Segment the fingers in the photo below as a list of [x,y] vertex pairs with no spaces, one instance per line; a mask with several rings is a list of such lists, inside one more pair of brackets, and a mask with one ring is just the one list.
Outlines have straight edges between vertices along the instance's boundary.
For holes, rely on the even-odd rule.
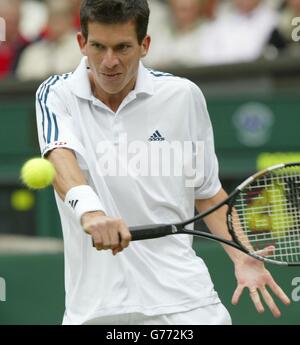
[[112,218],[105,216],[101,216],[93,214],[85,214],[85,216],[82,220],[82,225],[84,229],[88,234],[92,236],[93,242],[97,250],[106,250],[111,249],[114,255],[120,252],[129,245],[131,239],[131,235],[127,226],[122,219],[118,219]]
[[113,248],[112,252],[114,256],[116,255],[124,249],[128,247],[131,239],[131,235],[127,226],[121,219],[120,221],[117,235],[118,245],[114,248]]
[[235,305],[237,304],[244,289],[244,286],[240,285],[239,284],[235,291],[232,298],[232,304]]
[[105,232],[107,235],[109,239],[109,243],[107,247],[103,249],[113,249],[118,247],[119,245],[120,240],[119,235],[118,228],[118,224],[114,223],[110,224],[108,229],[109,230]]
[[[111,235],[109,231],[103,231],[102,230],[101,235],[103,242],[103,249],[106,250],[111,249],[112,247]],[[115,230],[115,225],[113,224],[111,224],[111,232],[113,233]]]
[[[281,316],[281,314],[273,299],[264,286],[263,288],[259,288],[265,301],[275,318],[276,317],[277,318]],[[253,287],[254,288],[249,288],[249,294],[252,301],[258,313],[263,313],[265,310],[263,305],[257,288]],[[243,291],[245,287],[246,286],[238,285],[237,289],[236,289],[232,298],[232,304],[236,305],[238,302]]]
[[279,318],[281,315],[281,313],[274,301],[273,299],[265,287],[264,287],[260,289],[263,297],[265,301],[272,313],[275,318]]
[[269,246],[265,248],[257,251],[255,252],[258,256],[259,255],[263,257],[266,257],[274,254],[275,248],[274,246]]
[[115,256],[116,255],[124,249],[119,245],[119,246],[113,249],[112,250],[112,254]]
[[121,242],[120,244],[123,249],[128,247],[129,243],[130,242],[132,237],[130,233],[128,228],[124,222],[122,222],[120,226],[119,233],[121,238]]
[[249,290],[250,296],[259,314],[264,312],[264,308],[261,301],[259,294],[256,288],[249,288]]
[[98,250],[102,250],[103,248],[103,243],[102,238],[100,234],[96,232],[92,238],[93,238],[93,243],[96,249]]
[[[249,288],[249,290],[250,296],[256,308],[259,313],[263,313],[264,312],[264,308],[262,303],[261,300],[259,292],[260,291],[261,294],[265,302],[275,318],[279,318],[281,315],[281,313],[279,309],[275,303],[272,297],[268,291],[265,286],[259,288],[259,290],[257,288]],[[269,285],[274,293],[275,292],[278,297],[286,304],[287,304],[291,303],[289,299],[278,285],[273,281],[274,285],[269,284]]]
[[289,298],[280,287],[274,280],[271,276],[269,283],[268,283],[270,287],[274,293],[285,305],[289,305],[291,302]]

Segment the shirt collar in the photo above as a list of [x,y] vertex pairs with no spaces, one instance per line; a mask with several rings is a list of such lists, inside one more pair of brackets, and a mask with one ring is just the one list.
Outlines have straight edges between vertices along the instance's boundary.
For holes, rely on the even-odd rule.
[[75,71],[70,78],[67,79],[68,84],[69,83],[71,91],[78,97],[86,99],[91,100],[93,95],[92,93],[91,86],[88,75],[87,58],[88,57],[83,57],[80,63]]
[[[87,58],[85,55],[82,59],[79,65],[75,71],[72,75],[67,81],[69,84],[72,92],[77,96],[85,99],[92,100],[94,96],[93,95],[90,82],[88,75]],[[154,94],[154,87],[152,79],[150,73],[144,66],[142,62],[140,62],[138,72],[136,84],[134,90],[132,91],[136,96],[140,94],[146,94],[150,96]]]
[[136,95],[141,94],[153,95],[154,93],[154,87],[152,78],[150,73],[148,69],[146,69],[141,61],[139,66],[137,79],[134,91]]

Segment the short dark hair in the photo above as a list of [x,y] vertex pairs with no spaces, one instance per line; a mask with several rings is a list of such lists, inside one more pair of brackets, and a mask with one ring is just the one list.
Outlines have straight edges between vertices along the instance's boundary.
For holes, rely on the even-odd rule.
[[87,41],[88,35],[88,22],[97,22],[107,24],[111,24],[126,23],[131,21],[135,22],[137,37],[140,45],[147,34],[150,12],[147,0],[83,0],[81,5],[80,14],[81,29],[84,37]]

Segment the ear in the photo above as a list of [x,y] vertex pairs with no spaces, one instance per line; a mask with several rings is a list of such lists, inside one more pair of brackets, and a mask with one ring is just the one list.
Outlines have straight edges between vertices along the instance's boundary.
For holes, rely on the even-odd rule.
[[145,57],[147,54],[148,53],[151,42],[151,38],[148,34],[144,39],[141,45],[141,57]]
[[83,55],[87,55],[86,52],[86,44],[87,42],[85,38],[82,33],[83,32],[78,32],[77,35],[77,41],[79,45],[81,51]]

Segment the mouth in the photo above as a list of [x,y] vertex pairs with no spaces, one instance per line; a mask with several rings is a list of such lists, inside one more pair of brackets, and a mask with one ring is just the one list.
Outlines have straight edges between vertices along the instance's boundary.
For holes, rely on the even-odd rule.
[[104,77],[110,80],[117,79],[120,75],[121,77],[121,73],[112,73],[106,74],[108,73],[101,73]]

